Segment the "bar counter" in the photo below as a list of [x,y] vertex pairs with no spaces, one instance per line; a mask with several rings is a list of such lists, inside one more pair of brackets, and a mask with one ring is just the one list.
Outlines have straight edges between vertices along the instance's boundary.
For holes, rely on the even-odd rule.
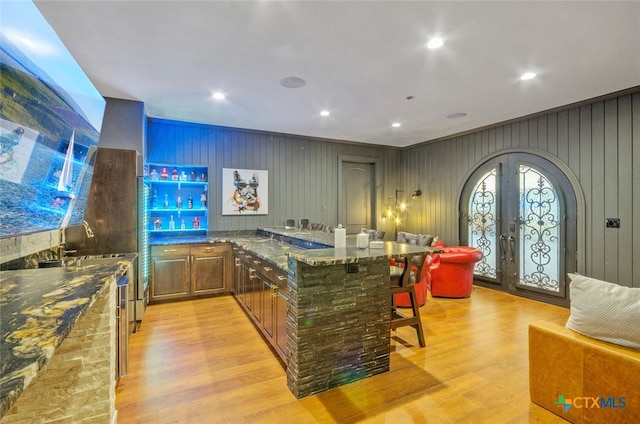
[[[70,263],[73,259],[73,266],[9,271],[0,272],[0,320],[2,324],[0,346],[0,419],[6,416],[18,399],[42,370],[47,366],[58,348],[72,331],[77,322],[87,314],[96,302],[101,300],[109,293],[115,293],[115,287],[119,279],[126,273],[130,263],[137,255],[137,253],[120,255],[112,262],[84,266],[77,259],[92,259],[97,257],[67,258]],[[115,296],[111,303],[116,303]]]
[[[333,234],[315,231],[261,228],[258,235],[246,232],[214,233],[196,240],[192,237],[153,239],[152,245],[226,242],[249,251],[288,274],[289,302],[287,328],[287,347],[290,353],[287,370],[289,388],[299,398],[351,381],[388,370],[389,358],[389,257],[437,252],[429,247],[421,247],[385,242],[383,248],[356,249],[354,236],[347,236],[347,247],[342,249],[327,248],[307,249],[282,241],[283,236],[325,245],[333,244]],[[47,365],[57,349],[73,329],[75,325],[125,272],[136,254],[117,255],[119,261],[102,264],[0,272],[0,317],[2,324],[0,394],[0,420],[8,413],[28,386]]]

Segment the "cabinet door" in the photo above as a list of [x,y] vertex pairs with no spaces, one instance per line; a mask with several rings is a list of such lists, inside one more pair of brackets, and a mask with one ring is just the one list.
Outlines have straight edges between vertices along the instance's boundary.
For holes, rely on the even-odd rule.
[[152,257],[152,270],[151,301],[182,298],[189,295],[189,255],[182,257]]
[[234,276],[232,290],[233,294],[240,300],[241,279],[242,281],[243,276],[241,259],[235,255],[233,256],[234,268]]
[[275,298],[274,296],[275,292],[271,282],[265,278],[263,280],[263,288],[262,297],[263,301],[262,305],[263,319],[262,321],[264,332],[268,339],[273,343],[273,339],[275,334],[275,329],[274,325],[275,319],[274,315],[275,307],[274,309]]
[[252,302],[251,306],[254,320],[258,323],[260,328],[262,326],[263,316],[263,293],[265,289],[264,286],[264,280],[262,276],[257,271],[253,273],[255,277],[251,279],[252,287],[252,296],[251,294]]
[[278,289],[275,298],[275,315],[276,319],[275,338],[275,344],[276,350],[285,361],[287,360],[287,350],[286,346],[287,342],[287,324],[288,302],[288,297],[282,290]]
[[194,246],[191,248],[192,258],[191,281],[193,294],[198,295],[209,294],[224,291],[227,271],[228,251],[222,246]]
[[249,278],[249,270],[247,266],[240,260],[238,275],[239,273],[238,284],[238,297],[242,305],[246,308],[247,306],[247,290]]

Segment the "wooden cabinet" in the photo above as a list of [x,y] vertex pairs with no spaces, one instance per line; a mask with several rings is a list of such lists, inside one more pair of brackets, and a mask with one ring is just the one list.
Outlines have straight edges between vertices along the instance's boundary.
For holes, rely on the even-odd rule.
[[277,269],[272,265],[263,261],[252,253],[234,246],[233,251],[235,266],[233,292],[239,303],[280,357],[286,363],[287,358],[286,341],[286,329],[288,298],[287,278],[285,272]]
[[219,244],[152,246],[151,251],[151,290],[150,301],[174,300],[221,293],[226,292],[232,277],[230,246],[224,242]]
[[226,284],[230,279],[228,275],[230,268],[229,264],[230,258],[230,250],[228,245],[224,244],[214,245],[191,246],[191,289],[193,294],[198,295],[222,292],[226,291]]

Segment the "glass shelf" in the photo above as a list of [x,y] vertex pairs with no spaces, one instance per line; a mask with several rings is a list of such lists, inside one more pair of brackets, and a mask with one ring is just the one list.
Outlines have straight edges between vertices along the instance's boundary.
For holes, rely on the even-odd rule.
[[[146,227],[150,237],[159,237],[169,235],[195,235],[206,234],[208,227],[208,191],[208,167],[192,165],[164,164],[150,163],[148,167],[148,174],[144,179],[149,188],[148,207],[148,219]],[[169,230],[169,223],[171,215],[173,217],[175,228]],[[185,223],[186,229],[180,228],[183,219]],[[159,221],[160,228],[156,230],[156,221]],[[192,207],[188,207],[190,198]],[[169,207],[164,207],[166,201]],[[182,207],[177,207],[179,202]],[[193,228],[196,224],[199,228]],[[194,224],[195,219],[198,223]]]

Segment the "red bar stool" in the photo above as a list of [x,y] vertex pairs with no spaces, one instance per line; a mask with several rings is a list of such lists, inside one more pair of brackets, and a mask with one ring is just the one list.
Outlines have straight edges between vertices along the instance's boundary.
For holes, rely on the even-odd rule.
[[[440,262],[440,258],[438,254],[426,255],[426,257],[422,269],[419,281],[415,284],[415,288],[418,305],[420,307],[426,303],[427,297],[427,293],[431,288],[431,275],[433,270],[439,266]],[[412,307],[408,293],[398,293],[395,298],[396,306],[399,307],[408,308]],[[395,262],[392,257],[391,265],[395,267]],[[415,268],[411,270],[415,272]],[[400,266],[405,265],[401,263]]]
[[[420,276],[425,261],[423,256],[414,256],[411,260],[411,265],[409,265],[407,257],[403,258],[405,266],[403,268],[391,266],[391,294],[392,298],[391,307],[391,321],[390,323],[391,331],[403,326],[412,326],[416,331],[420,347],[425,347],[425,341],[424,337],[415,287],[417,276]],[[406,294],[409,298],[413,316],[404,315],[396,310],[396,294]]]

